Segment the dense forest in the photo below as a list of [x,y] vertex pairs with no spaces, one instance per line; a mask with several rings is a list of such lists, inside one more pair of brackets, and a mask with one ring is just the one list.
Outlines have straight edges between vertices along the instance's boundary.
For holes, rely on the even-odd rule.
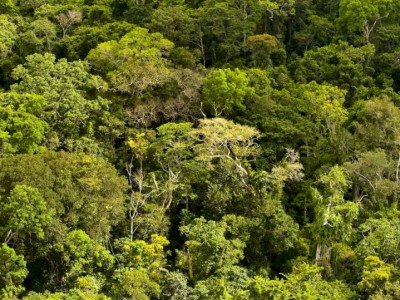
[[257,300],[400,299],[400,77],[400,0],[0,0],[0,299],[51,300],[167,300]]

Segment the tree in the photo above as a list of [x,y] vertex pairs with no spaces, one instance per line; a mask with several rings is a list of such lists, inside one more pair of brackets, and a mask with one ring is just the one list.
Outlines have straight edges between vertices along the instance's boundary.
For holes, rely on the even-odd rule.
[[45,0],[22,0],[20,4],[21,8],[29,10],[33,10],[34,11],[39,8],[43,5],[47,3],[47,1]]
[[295,78],[302,82],[308,82],[315,81],[320,84],[325,82],[336,86],[342,89],[350,90],[355,88],[359,88],[362,85],[367,87],[372,85],[371,70],[371,59],[374,54],[375,50],[372,45],[367,45],[360,48],[355,48],[344,42],[340,42],[337,44],[331,44],[327,46],[310,50],[305,53],[303,58],[300,59],[295,71]]
[[372,150],[378,148],[384,149],[392,154],[397,156],[397,151],[399,150],[400,140],[400,125],[399,121],[400,111],[397,106],[393,104],[390,100],[386,98],[380,99],[373,99],[355,104],[354,107],[357,111],[352,126],[355,130],[355,136],[357,144],[357,148],[362,151]]
[[65,37],[59,42],[63,44],[66,52],[66,57],[72,60],[80,59],[84,59],[92,49],[96,48],[100,43],[106,42],[112,40],[118,40],[121,38],[133,29],[135,26],[126,22],[113,22],[98,26],[86,25],[82,25],[78,27],[69,35]]
[[85,150],[96,152],[97,144],[96,138],[107,137],[109,133],[108,123],[110,117],[108,113],[109,101],[97,96],[92,97],[88,96],[99,90],[106,89],[105,83],[99,78],[88,73],[88,64],[81,61],[69,62],[65,59],[56,60],[54,55],[47,53],[43,55],[36,54],[26,57],[26,63],[17,67],[13,72],[14,79],[20,81],[12,86],[12,91],[20,93],[31,93],[42,95],[47,102],[45,109],[44,119],[49,125],[51,130],[47,134],[47,145],[50,149]]
[[258,35],[251,36],[247,39],[247,43],[248,47],[252,53],[252,60],[255,67],[266,68],[270,66],[272,62],[270,58],[271,54],[279,48],[280,44],[276,37],[268,34],[264,34]]
[[[357,246],[356,251],[361,258],[364,259],[369,256],[377,256],[388,264],[392,264],[396,267],[398,267],[399,263],[397,258],[399,246],[397,229],[398,230],[400,223],[398,219],[399,213],[398,209],[391,209],[386,213],[376,217],[372,217],[366,220],[360,227],[360,231],[364,236]],[[385,247],[381,246],[385,243]]]
[[[162,233],[166,231],[159,231],[168,220],[164,215],[171,207],[175,207],[180,199],[176,199],[175,194],[180,187],[184,191],[184,176],[182,176],[181,163],[191,155],[189,148],[191,144],[191,140],[189,133],[192,128],[192,123],[168,123],[161,126],[157,129],[158,134],[157,138],[152,137],[152,132],[142,133],[132,136],[127,143],[132,153],[130,160],[126,165],[126,169],[130,185],[129,220],[130,218],[130,236],[132,241],[136,231],[141,232],[146,227],[152,227],[149,233]],[[153,170],[148,167],[152,164],[152,159],[160,169]]]
[[315,221],[311,224],[311,228],[313,235],[317,242],[316,249],[316,261],[318,265],[330,266],[329,265],[331,247],[333,242],[345,242],[350,239],[353,232],[352,224],[357,219],[359,212],[358,204],[349,201],[345,202],[344,195],[348,186],[348,181],[342,168],[338,166],[334,166],[325,174],[320,177],[320,181],[324,187],[322,193],[316,189],[313,189],[313,194],[315,217]]
[[219,69],[208,74],[204,80],[203,95],[203,99],[206,110],[212,115],[218,117],[223,113],[227,115],[232,114],[235,112],[238,113],[246,109],[245,102],[246,98],[252,97],[255,89],[249,86],[249,80],[245,72],[241,71],[238,69],[233,70],[229,69]]
[[153,234],[151,237],[151,242],[147,243],[141,240],[130,241],[127,239],[118,240],[116,244],[118,251],[117,258],[121,263],[119,267],[115,272],[113,278],[116,282],[113,286],[113,294],[118,297],[122,296],[134,299],[147,300],[161,295],[161,289],[160,284],[166,270],[164,269],[166,262],[165,263],[164,249],[170,242],[164,237]]
[[131,241],[128,239],[119,239],[116,243],[116,248],[119,252],[116,256],[123,266],[129,268],[146,269],[152,277],[160,279],[163,275],[163,269],[166,264],[165,254],[164,251],[165,247],[169,245],[169,241],[165,237],[153,234],[150,239],[149,243],[142,240],[137,240]]
[[384,0],[376,1],[344,0],[346,1],[340,1],[340,10],[339,17],[340,21],[344,23],[350,31],[355,31],[362,30],[366,44],[370,42],[370,36],[381,20],[387,18],[391,14],[395,13],[399,6],[399,2],[390,0],[388,1]]
[[55,18],[58,22],[62,30],[62,37],[65,37],[70,27],[81,22],[82,22],[83,17],[81,12],[76,10],[71,10],[64,13],[62,13],[56,16],[55,17]]
[[248,276],[246,269],[238,266],[232,266],[224,269],[217,273],[217,275],[207,277],[206,279],[197,281],[194,287],[191,295],[191,299],[210,299],[214,300],[223,299],[249,299],[249,292],[248,290],[250,279]]
[[379,259],[379,257],[373,256],[369,256],[365,258],[364,263],[362,274],[362,280],[358,283],[358,287],[362,290],[368,292],[379,290],[384,288],[385,283],[389,280],[391,276],[392,266]]
[[113,10],[113,15],[124,20],[140,26],[145,25],[149,20],[152,12],[158,5],[160,3],[153,0],[148,1],[140,0],[117,0],[110,3]]
[[[257,130],[253,128],[236,124],[226,120],[217,118],[208,120],[201,120],[198,128],[194,128],[192,123],[168,123],[158,127],[156,136],[150,131],[132,137],[128,143],[133,153],[131,160],[127,165],[128,175],[131,181],[132,224],[136,224],[132,230],[136,232],[136,227],[153,224],[152,220],[142,214],[150,204],[155,211],[171,212],[183,203],[187,206],[191,204],[198,205],[193,201],[201,196],[204,201],[204,205],[214,213],[229,208],[233,211],[236,205],[240,205],[242,198],[237,195],[244,194],[241,188],[247,184],[251,172],[250,161],[259,156],[259,149],[257,142],[259,134]],[[222,188],[226,193],[225,197],[221,198]],[[210,179],[212,184],[204,185]],[[137,222],[139,221],[146,221],[145,225]],[[236,202],[235,204],[228,200],[224,201],[226,198]],[[226,175],[217,177],[222,172]],[[161,229],[157,226],[157,232]]]
[[[30,292],[30,293],[22,299],[27,300],[57,300],[74,299],[97,300],[108,300],[112,299],[101,293],[96,292],[87,289],[87,285],[84,286],[80,286],[79,288],[75,288],[71,289],[68,293],[66,291],[65,293],[59,292],[52,293],[48,291],[41,293],[34,292]],[[87,278],[84,279],[87,280]]]
[[162,297],[166,299],[177,300],[182,300],[187,299],[191,292],[191,288],[188,286],[187,277],[183,273],[177,272],[169,272],[165,277],[163,282]]
[[162,34],[156,33],[148,33],[147,29],[136,27],[118,41],[113,41],[102,43],[90,52],[87,58],[95,70],[106,76],[113,86],[119,91],[131,95],[140,94],[149,89],[162,85],[171,78],[171,73],[168,67],[168,62],[165,57],[173,47],[173,43],[163,38]]
[[331,42],[333,37],[335,33],[335,28],[331,21],[327,18],[316,15],[312,15],[307,19],[310,23],[302,30],[295,33],[294,38],[299,45],[301,50],[307,51],[314,47],[320,47],[327,46]]
[[274,17],[276,15],[280,16],[281,15],[285,16],[296,13],[295,12],[295,1],[293,0],[259,0],[259,2],[270,15],[270,17],[271,21]]
[[25,54],[32,54],[38,52],[51,52],[54,48],[57,36],[57,30],[56,25],[46,18],[38,19],[30,23],[27,30],[20,34],[20,41],[22,45],[20,47],[20,51]]
[[13,0],[4,0],[0,5],[0,12],[3,13],[10,13],[14,12],[16,8]]
[[162,33],[164,37],[179,45],[185,46],[186,45],[190,45],[190,32],[191,31],[187,30],[193,20],[193,11],[187,7],[183,5],[162,5],[153,12],[150,27],[153,31]]
[[104,273],[110,270],[114,262],[114,258],[109,251],[104,248],[101,244],[97,243],[93,240],[82,230],[75,230],[68,233],[66,237],[65,241],[54,244],[54,249],[57,254],[58,251],[63,261],[61,265],[65,268],[62,280],[62,284],[66,281],[71,285],[82,276],[95,275],[101,276],[101,273]]
[[202,7],[197,10],[199,20],[196,20],[200,26],[195,26],[198,28],[193,32],[197,32],[197,43],[203,53],[203,61],[206,56],[204,52],[209,52],[209,56],[214,57],[212,62],[222,61],[223,63],[227,63],[239,57],[240,52],[245,48],[247,37],[253,35],[256,28],[256,22],[261,18],[262,12],[258,1],[252,0],[241,1],[221,0],[207,0],[203,2]]
[[[16,0],[0,0],[0,240],[5,246],[0,245],[0,299],[55,300],[150,300],[367,299],[371,300],[400,299],[400,214],[398,210],[400,168],[400,0]],[[19,275],[10,281],[9,273],[8,267],[14,268]]]
[[353,186],[354,200],[362,205],[364,213],[372,212],[390,206],[392,198],[398,189],[398,172],[397,162],[393,160],[382,149],[376,149],[378,150],[362,153],[357,156],[357,160],[345,164],[345,168],[348,170]]
[[[263,137],[260,141],[264,154],[273,162],[280,160],[287,148],[299,149],[300,153],[308,158],[314,155],[319,158],[323,157],[331,160],[332,164],[339,159],[343,159],[345,149],[343,145],[348,138],[344,126],[349,114],[345,107],[345,100],[346,92],[332,85],[311,82],[307,84],[297,84],[290,81],[284,88],[274,89],[268,78],[269,72],[252,70],[247,71],[251,86],[255,88],[255,95],[248,103],[245,110],[234,119],[257,127],[262,132]],[[308,159],[302,163],[308,163]],[[276,82],[274,78],[272,82]]]
[[302,95],[301,96],[304,100],[304,106],[307,112],[307,116],[315,123],[317,129],[323,136],[327,136],[332,139],[340,129],[343,124],[347,119],[347,111],[343,106],[345,99],[346,92],[335,87],[327,85],[318,85],[315,81],[308,84],[299,86],[299,90]]
[[212,169],[215,161],[219,159],[222,164],[226,164],[225,167],[230,167],[240,174],[247,175],[249,171],[245,170],[248,166],[247,159],[252,157],[254,158],[259,155],[259,150],[257,140],[259,137],[259,133],[257,129],[242,125],[236,124],[231,121],[219,118],[213,119],[202,119],[198,128],[192,131],[191,134],[197,143],[194,147],[195,159],[207,165]]
[[13,249],[8,247],[7,244],[3,243],[0,248],[0,294],[1,298],[6,299],[13,299],[20,293],[25,290],[22,283],[27,275],[26,263],[22,255],[17,255]]
[[[17,185],[27,185],[38,190],[49,210],[54,210],[53,226],[49,226],[50,234],[48,238],[57,240],[67,234],[67,228],[79,229],[83,230],[96,240],[103,240],[109,238],[111,227],[124,215],[124,193],[127,187],[125,179],[119,176],[114,167],[100,158],[81,154],[71,154],[60,152],[45,152],[37,155],[21,155],[5,158],[0,161],[0,183],[2,199],[7,199]],[[41,254],[45,254],[47,250],[42,245]],[[15,193],[12,199],[16,202]],[[35,201],[42,202],[37,199]]]
[[355,293],[348,287],[340,281],[329,282],[322,279],[320,275],[321,268],[314,265],[301,264],[293,269],[292,273],[285,275],[285,279],[266,279],[258,276],[254,278],[250,290],[251,298],[256,300],[267,299],[318,299],[326,300],[331,299],[353,299]]
[[12,53],[14,46],[17,41],[17,26],[13,23],[11,22],[7,16],[8,15],[0,15],[0,58],[4,59],[5,58]]
[[[137,135],[135,139],[130,139],[128,142],[129,147],[133,150],[133,154],[131,158],[129,163],[126,164],[126,169],[128,177],[130,189],[130,196],[128,209],[128,213],[130,221],[130,240],[133,241],[134,235],[140,224],[135,224],[145,205],[148,199],[152,195],[152,191],[145,193],[145,180],[144,161],[147,150],[149,143],[145,138],[145,134],[143,133]],[[135,159],[138,161],[138,167],[136,171],[132,168],[134,168]]]
[[180,262],[189,272],[189,278],[198,280],[207,278],[224,268],[228,268],[237,264],[243,259],[243,252],[245,245],[244,241],[233,235],[229,239],[230,233],[229,226],[225,221],[217,222],[210,220],[209,222],[202,217],[194,220],[190,224],[182,226],[180,229],[182,234],[186,237],[187,241],[185,243],[186,248],[185,252],[180,253]]
[[0,214],[5,222],[2,225],[2,230],[6,234],[4,242],[7,243],[13,241],[17,244],[19,239],[25,239],[29,237],[35,236],[39,239],[44,239],[44,229],[51,224],[51,212],[48,211],[46,203],[41,196],[38,190],[24,185],[16,185],[14,189],[10,192],[10,196],[2,203],[2,207],[0,209]]
[[[173,13],[172,20],[171,24],[178,24],[179,28],[176,28],[179,39],[179,44],[184,46],[195,47],[200,53],[201,58],[204,68],[208,60],[208,55],[205,42],[205,26],[206,20],[203,16],[202,11],[195,10],[187,8],[184,6],[175,6],[170,8],[166,7],[160,7],[161,13],[165,11],[165,15],[160,16],[156,11],[153,16],[155,20],[152,22],[156,26],[161,26],[160,22],[165,22],[158,20],[161,18],[168,21],[168,15]],[[164,32],[166,28],[168,30],[171,26],[163,26],[164,30],[160,31]],[[165,34],[170,34],[170,31]]]
[[45,132],[49,125],[42,119],[44,114],[43,110],[46,104],[46,100],[41,96],[30,94],[4,93],[0,95],[0,121],[0,155],[8,155],[16,153],[33,153],[37,150],[43,139]]
[[116,272],[115,279],[117,280],[118,284],[114,286],[114,292],[116,296],[121,296],[132,299],[145,300],[149,300],[153,297],[159,297],[161,293],[161,290],[158,284],[151,279],[147,273],[141,270],[133,269],[129,269],[120,273]]

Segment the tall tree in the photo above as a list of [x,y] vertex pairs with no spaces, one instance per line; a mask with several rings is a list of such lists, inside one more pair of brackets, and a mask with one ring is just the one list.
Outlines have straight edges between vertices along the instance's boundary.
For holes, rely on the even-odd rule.
[[355,0],[342,0],[340,3],[340,19],[347,27],[350,30],[362,31],[366,43],[370,43],[370,38],[372,33],[382,20],[389,17],[391,14],[395,14],[399,7],[398,1],[386,0],[381,0],[375,1],[369,0],[365,1]]
[[160,86],[171,78],[171,72],[168,67],[168,62],[166,58],[170,51],[174,47],[173,43],[167,40],[159,33],[149,33],[147,29],[137,27],[117,41],[112,41],[103,43],[89,53],[87,59],[96,71],[104,75],[118,91],[132,95],[140,94],[150,88]]
[[[80,61],[69,62],[65,59],[56,60],[54,55],[48,53],[44,54],[34,54],[26,58],[26,63],[17,67],[13,72],[13,78],[19,82],[12,86],[12,91],[20,93],[31,93],[42,95],[46,101],[44,119],[49,125],[51,130],[47,133],[46,146],[51,149],[82,150],[98,152],[98,141],[95,139],[107,136],[106,141],[110,132],[106,126],[109,116],[108,109],[110,102],[96,95],[96,91],[106,89],[106,84],[98,77],[91,75],[88,71],[88,63]],[[96,96],[91,97],[92,93]]]

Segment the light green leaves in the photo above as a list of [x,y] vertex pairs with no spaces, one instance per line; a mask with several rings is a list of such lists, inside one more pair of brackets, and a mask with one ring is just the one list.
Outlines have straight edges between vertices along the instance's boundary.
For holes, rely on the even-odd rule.
[[393,267],[392,265],[388,264],[381,260],[376,256],[369,256],[365,258],[364,263],[362,274],[362,280],[358,284],[358,286],[361,290],[370,292],[378,289],[382,289],[387,281],[389,281]]
[[13,48],[17,40],[17,29],[15,24],[11,22],[7,16],[8,15],[0,15],[0,58],[3,59],[12,53]]
[[344,23],[350,31],[362,31],[366,42],[369,43],[371,34],[378,25],[378,22],[385,18],[389,17],[390,14],[395,14],[399,7],[399,2],[395,0],[340,0],[340,21]]
[[243,252],[245,245],[244,241],[232,235],[228,223],[224,221],[219,222],[211,221],[206,221],[203,217],[194,220],[193,222],[180,228],[182,233],[186,236],[187,241],[185,243],[187,253],[181,253],[180,261],[196,279],[204,279],[214,274],[221,269],[228,268],[237,264],[243,257]]
[[250,81],[245,72],[238,69],[233,70],[229,69],[218,69],[208,74],[204,81],[203,94],[203,99],[205,107],[209,113],[215,116],[234,114],[245,109],[244,101],[255,94],[255,89],[249,86],[249,81]]
[[67,279],[72,282],[80,276],[91,275],[95,275],[99,272],[103,271],[110,270],[114,261],[114,258],[109,251],[104,248],[101,244],[97,243],[93,240],[82,230],[74,230],[69,233],[63,242],[55,244],[54,247],[57,252],[61,252],[62,257],[67,268],[66,275]]
[[321,175],[320,179],[319,179],[323,187],[321,190],[313,189],[313,197],[315,208],[315,220],[311,227],[315,237],[318,237],[318,242],[331,245],[332,242],[340,242],[349,240],[353,231],[352,223],[357,219],[359,212],[358,204],[350,201],[345,201],[344,195],[349,184],[342,167],[334,166],[325,174]]
[[41,96],[28,94],[6,93],[0,95],[0,156],[15,153],[31,153],[35,152],[42,141],[45,131],[48,127],[48,124],[42,119],[44,114],[43,110],[46,103],[45,99]]
[[42,95],[47,102],[45,113],[43,117],[49,125],[51,130],[47,135],[46,145],[51,149],[66,148],[70,150],[75,149],[87,149],[96,150],[96,146],[95,139],[100,136],[99,128],[106,119],[109,101],[96,96],[96,90],[107,90],[107,85],[99,78],[88,73],[88,63],[80,61],[69,62],[65,59],[61,59],[57,61],[54,55],[47,53],[43,55],[37,54],[26,57],[26,63],[17,67],[13,72],[13,78],[20,81],[11,87],[14,92],[25,93],[31,93]]
[[286,275],[284,279],[277,279],[271,280],[256,276],[251,287],[251,299],[258,300],[271,299],[278,300],[293,299],[328,300],[335,299],[333,300],[353,299],[354,293],[343,283],[338,281],[330,282],[323,280],[320,274],[321,270],[318,266],[314,265],[301,264],[293,269],[292,273]]
[[0,297],[3,299],[14,299],[18,294],[24,290],[22,283],[28,273],[26,267],[26,263],[22,255],[17,255],[13,249],[8,247],[4,242],[0,248]]
[[9,242],[13,240],[24,239],[34,235],[39,239],[44,239],[44,229],[52,223],[52,212],[47,208],[47,204],[40,194],[38,189],[23,185],[17,185],[11,192],[9,197],[1,202],[0,215],[5,222],[3,229],[3,234],[6,241]]
[[89,53],[87,59],[96,70],[106,76],[112,84],[118,91],[132,95],[140,94],[149,88],[159,86],[166,82],[172,76],[168,66],[168,62],[165,57],[173,47],[173,43],[163,38],[161,34],[157,33],[148,33],[147,29],[137,27],[117,41],[112,41],[103,43]]

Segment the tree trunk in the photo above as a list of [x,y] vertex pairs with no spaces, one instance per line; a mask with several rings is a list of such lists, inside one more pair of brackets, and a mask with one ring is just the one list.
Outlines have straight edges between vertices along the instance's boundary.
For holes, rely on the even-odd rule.
[[188,266],[189,272],[189,279],[193,279],[193,270],[191,258],[189,247],[186,252]]

